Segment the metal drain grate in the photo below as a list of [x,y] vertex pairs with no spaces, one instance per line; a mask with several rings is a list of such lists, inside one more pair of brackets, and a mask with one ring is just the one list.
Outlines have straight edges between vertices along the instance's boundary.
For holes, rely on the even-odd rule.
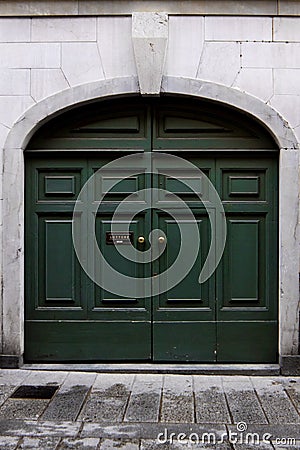
[[10,398],[19,399],[51,399],[54,394],[58,388],[58,386],[41,386],[23,385],[16,389],[10,397]]

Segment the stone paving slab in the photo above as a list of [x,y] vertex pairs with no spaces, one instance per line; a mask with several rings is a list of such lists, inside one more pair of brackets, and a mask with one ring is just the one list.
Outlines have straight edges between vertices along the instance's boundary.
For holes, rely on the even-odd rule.
[[101,442],[100,446],[100,450],[111,450],[115,449],[122,450],[139,450],[140,446],[140,445],[139,441],[133,441],[135,440],[130,441],[126,441],[109,439],[105,439]]
[[165,422],[194,423],[195,419],[193,390],[193,381],[192,376],[184,375],[166,375],[164,379],[162,401],[160,421]]
[[202,424],[194,424],[176,423],[164,424],[160,423],[156,424],[151,423],[121,424],[112,423],[110,424],[84,423],[81,433],[81,437],[100,437],[114,439],[149,439],[156,440],[160,435],[160,439],[169,441],[171,433],[175,433],[174,436],[178,436],[181,433],[185,433],[188,437],[193,433],[201,437],[204,434],[208,432],[212,433],[216,436],[216,440],[220,441],[222,437],[227,434],[226,425]]
[[67,437],[76,437],[81,429],[81,422],[70,422],[38,421],[31,420],[13,419],[7,419],[5,420],[0,420],[0,436],[13,436],[17,437],[24,436],[35,436],[48,437],[52,436]]
[[71,373],[66,378],[63,384],[41,417],[45,420],[67,420],[73,421],[77,418],[83,404],[96,378],[96,374],[76,373],[77,374]]
[[159,422],[160,403],[162,392],[163,377],[155,375],[147,374],[142,375],[138,374],[135,378],[125,416],[124,421],[133,422]]
[[125,396],[130,394],[132,387],[134,381],[135,375],[131,374],[98,374],[94,383],[93,387],[92,392],[97,392],[97,394],[103,396],[108,397],[115,396],[113,397],[121,396]]
[[59,449],[72,449],[85,450],[94,450],[99,448],[100,446],[100,439],[96,438],[85,438],[83,439],[64,439],[60,442]]
[[[296,441],[300,441],[300,429],[299,425],[295,425],[287,424],[283,425],[275,424],[260,425],[256,424],[247,426],[246,432],[241,433],[244,438],[247,434],[252,434],[257,433],[262,441],[263,436],[266,435],[266,439],[273,442],[277,439],[282,440],[289,438],[295,439]],[[237,429],[236,425],[227,425],[228,432],[236,433]]]
[[37,400],[25,399],[27,400],[19,399],[8,399],[0,409],[0,419],[36,419],[42,414],[49,402],[49,400]]
[[19,445],[18,450],[20,449],[29,450],[35,449],[50,450],[55,450],[61,440],[61,438],[57,437],[43,437],[39,438],[31,437],[26,437],[21,440],[21,442]]
[[231,377],[227,376],[222,378],[222,382],[227,401],[232,419],[233,423],[244,422],[248,424],[261,424],[268,423],[266,415],[265,415],[249,377]]
[[122,422],[125,412],[128,400],[128,396],[108,397],[98,397],[98,394],[92,393],[89,398],[84,407],[84,408],[79,417],[80,420],[91,422]]
[[252,380],[253,385],[259,397],[261,404],[270,423],[300,423],[300,417],[296,409],[285,391],[280,379],[276,380],[263,377],[253,377]]
[[[252,448],[267,448],[279,450],[293,448],[300,449],[300,377],[228,376],[224,375],[206,376],[201,375],[127,374],[115,373],[101,374],[81,372],[50,371],[0,370],[0,449],[26,449],[59,450],[65,448],[103,448],[140,449],[149,450],[157,448],[187,448],[187,443],[180,442],[180,436],[214,434],[217,440],[217,446],[202,445],[200,440],[197,448],[244,450]],[[13,399],[9,397],[19,385],[46,386],[51,384],[59,387],[51,399]],[[254,447],[249,444],[229,443],[229,435],[238,431],[242,433],[258,433],[260,437],[265,433],[271,434],[273,444],[265,443]],[[175,437],[174,444],[170,445],[170,436],[173,432]],[[289,445],[289,438],[297,440],[296,445]],[[166,439],[166,443],[158,443],[157,439],[160,434],[161,440]],[[244,430],[236,428],[244,425]]]
[[194,376],[194,391],[195,399],[196,419],[197,423],[230,423],[231,421],[222,383],[222,378],[219,376],[214,376],[205,378],[202,376]]
[[3,450],[14,450],[18,447],[17,446],[21,439],[19,438],[21,437],[2,436],[0,436],[0,449]]
[[21,384],[32,385],[40,386],[55,385],[61,385],[64,381],[68,375],[68,372],[52,372],[52,373],[48,371],[32,371],[26,379],[25,382]]
[[0,372],[0,385],[4,385],[17,386],[21,384],[25,384],[25,380],[30,376],[32,372],[27,370],[17,369],[1,369]]
[[6,401],[15,390],[16,388],[16,386],[10,385],[0,385],[0,407]]

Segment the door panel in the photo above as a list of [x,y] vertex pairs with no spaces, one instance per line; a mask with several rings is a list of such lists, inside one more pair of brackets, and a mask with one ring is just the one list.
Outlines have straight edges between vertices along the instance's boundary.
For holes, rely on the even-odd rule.
[[191,320],[186,322],[174,321],[166,321],[160,322],[153,321],[153,361],[164,362],[216,362],[216,328],[214,322],[194,322]]
[[[39,270],[43,272],[38,274],[41,281],[39,286],[42,292],[40,296],[41,300],[39,306],[43,306],[50,304],[62,306],[71,305],[80,305],[80,285],[78,282],[80,278],[79,267],[74,252],[72,238],[72,221],[69,219],[49,219],[41,218],[41,225],[44,229],[39,232],[40,239],[39,246],[39,250],[45,249],[45,252],[40,251],[39,266]],[[45,280],[45,285],[42,284]]]
[[27,360],[46,361],[119,361],[138,360],[143,361],[151,358],[151,325],[150,323],[132,322],[131,326],[121,321],[102,322],[88,321],[52,321],[48,319],[45,321],[37,320],[35,321],[27,320],[26,325],[26,342],[27,344],[26,355]]
[[219,362],[276,362],[278,345],[277,300],[278,295],[277,286],[277,197],[278,193],[277,182],[277,168],[276,159],[256,156],[255,159],[236,158],[218,159],[217,164],[217,183],[222,197],[227,220],[227,240],[222,261],[216,273],[217,281],[218,304],[216,317],[217,335],[217,356]]
[[230,321],[218,321],[217,330],[217,338],[218,344],[217,346],[218,362],[225,363],[230,363],[234,362],[241,363],[272,363],[276,362],[278,345],[278,326],[277,321],[245,321]]
[[[139,292],[134,280],[131,282],[133,287],[136,285],[136,296],[128,298],[106,291],[98,286],[92,285],[93,297],[93,302],[90,303],[89,314],[90,318],[106,320],[127,320],[131,323],[132,320],[151,322],[151,303],[142,292]],[[111,228],[111,219],[110,215],[101,214],[96,221],[96,232],[99,247],[105,259],[110,266],[121,273],[129,277],[134,279],[148,276],[147,265],[143,263],[142,255],[137,261],[130,261],[118,253],[118,246],[107,244],[106,237],[106,233],[109,233]],[[145,224],[147,220],[145,214],[141,214],[134,219],[130,224],[130,232],[132,232],[132,241],[135,248],[139,248],[137,240],[139,236],[145,236]],[[125,219],[124,221],[118,223],[119,227],[126,227],[127,223]],[[98,262],[99,277],[101,278],[101,266]]]
[[[158,361],[215,361],[216,337],[216,329],[214,319],[215,315],[214,282],[213,277],[201,286],[198,281],[200,269],[203,265],[208,252],[210,237],[210,226],[206,212],[202,210],[193,210],[200,237],[200,242],[198,255],[189,272],[181,282],[173,287],[168,286],[168,276],[163,277],[161,288],[166,291],[153,298],[153,360]],[[167,242],[165,250],[161,257],[153,264],[155,273],[160,274],[168,270],[175,263],[181,244],[191,247],[197,244],[190,240],[189,228],[192,226],[183,213],[176,211],[176,221],[168,215],[160,211],[154,211],[154,228],[158,228],[164,232]],[[178,224],[182,225],[183,237],[181,240]],[[182,274],[178,268],[178,275]]]
[[264,265],[264,227],[263,218],[248,219],[240,218],[229,218],[228,223],[228,263],[225,268],[224,273],[224,307],[229,307],[234,305],[247,306],[261,306],[265,303],[263,289],[264,281],[259,278],[260,270]]

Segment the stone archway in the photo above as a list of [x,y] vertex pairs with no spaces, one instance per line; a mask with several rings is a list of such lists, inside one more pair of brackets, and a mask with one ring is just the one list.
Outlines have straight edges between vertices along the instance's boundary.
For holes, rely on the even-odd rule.
[[[30,138],[41,125],[57,114],[75,105],[86,103],[98,99],[126,95],[135,95],[139,93],[137,78],[129,77],[96,82],[76,87],[54,95],[42,101],[28,110],[13,127],[7,139],[4,150],[3,197],[4,201],[3,214],[3,300],[3,329],[2,358],[3,364],[19,366],[24,350],[24,183],[24,175],[23,152]],[[255,118],[272,134],[280,149],[280,194],[279,199],[280,209],[279,214],[280,226],[279,249],[280,315],[280,336],[279,349],[281,357],[297,354],[299,330],[298,315],[299,308],[298,293],[298,240],[297,236],[298,216],[298,143],[293,133],[287,124],[275,110],[253,97],[236,90],[212,83],[194,79],[185,79],[173,77],[163,77],[162,92],[204,98],[224,103],[247,113]]]

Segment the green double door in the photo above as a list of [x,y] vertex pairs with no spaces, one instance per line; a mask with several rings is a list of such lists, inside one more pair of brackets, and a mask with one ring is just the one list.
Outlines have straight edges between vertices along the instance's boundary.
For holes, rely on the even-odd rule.
[[[154,102],[139,111],[139,121],[134,121],[134,114],[112,112],[110,119],[101,117],[91,125],[90,115],[82,127],[85,140],[78,143],[85,150],[75,151],[78,140],[78,126],[70,137],[65,130],[54,137],[46,132],[30,144],[26,156],[26,291],[25,356],[28,361],[95,361],[218,362],[276,362],[277,355],[277,157],[271,150],[261,149],[255,152],[223,151],[223,147],[203,151],[201,145],[207,147],[207,138],[204,143],[200,140],[213,129],[214,140],[220,123],[212,118],[203,125],[203,110],[191,116],[185,112],[180,115],[169,103],[160,105]],[[126,288],[131,295],[121,296],[123,277],[111,293],[105,279],[98,285],[84,271],[75,252],[72,236],[72,222],[75,203],[82,188],[92,175],[106,166],[90,193],[92,201],[104,200],[93,210],[94,232],[99,249],[105,260],[114,270],[130,279]],[[148,173],[146,153],[162,152],[178,155],[198,167],[215,187],[224,208],[227,226],[227,237],[222,261],[206,282],[199,284],[199,275],[207,257],[211,243],[213,222],[207,211],[215,206],[201,201],[201,178],[177,166],[177,175],[167,169],[161,174]],[[188,273],[181,279],[181,268],[178,266],[178,282],[172,284],[166,273],[174,266],[182,246],[189,255],[197,244],[199,249]],[[123,155],[134,154],[137,175],[123,168],[111,170],[107,164]],[[93,236],[83,236],[86,258],[94,259],[100,279],[107,276],[93,249]],[[144,141],[136,153],[130,150],[126,139],[136,139],[134,132],[129,136],[128,127],[143,127]],[[114,214],[121,203],[127,205],[118,216],[117,232],[113,230]],[[136,249],[135,258],[126,258],[126,251],[131,245]],[[198,242],[194,242],[192,227],[196,226],[199,232]],[[110,149],[104,148],[118,135],[118,147],[112,144]],[[187,205],[193,218],[193,225],[182,204]],[[98,141],[91,145],[90,137],[95,135]],[[130,218],[129,211],[139,211]],[[190,136],[190,143],[181,139]],[[150,240],[152,230],[160,230],[154,234]],[[141,281],[145,279],[145,293]],[[242,137],[249,142],[250,136]]]

